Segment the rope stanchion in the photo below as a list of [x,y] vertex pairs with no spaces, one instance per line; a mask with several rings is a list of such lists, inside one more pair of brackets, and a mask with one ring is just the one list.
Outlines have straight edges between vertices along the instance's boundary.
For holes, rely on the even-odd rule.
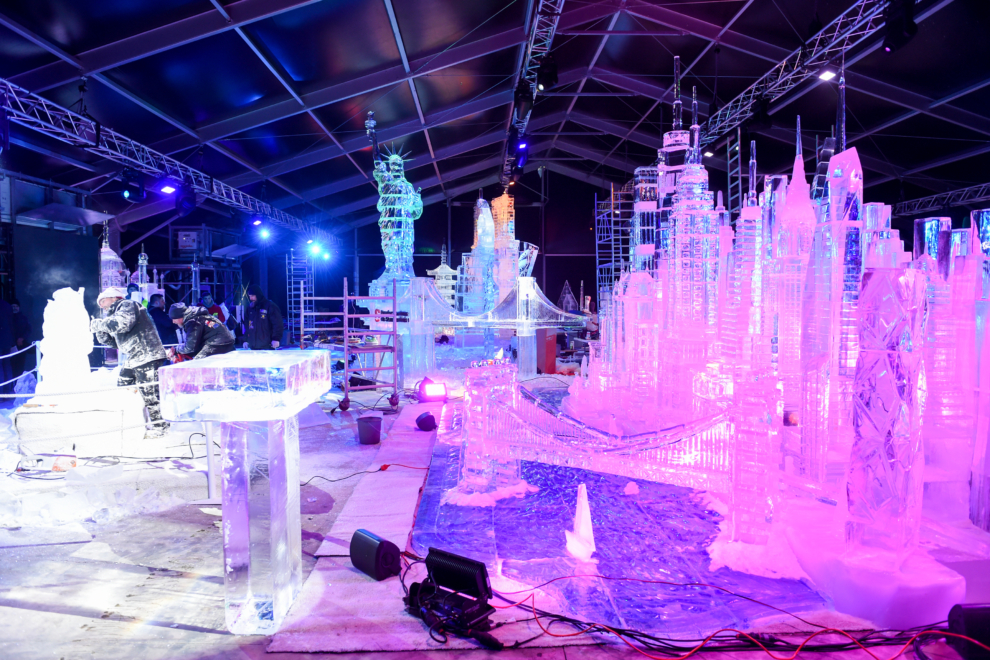
[[20,398],[49,397],[66,396],[92,394],[111,392],[119,390],[134,388],[159,386],[160,382],[157,381],[148,383],[137,383],[130,385],[84,391],[52,393],[33,393],[11,394],[0,394],[0,398]]
[[38,438],[30,438],[29,442],[61,440],[70,440],[82,437],[89,437],[98,435],[102,435],[110,433],[115,433],[142,428],[146,429],[150,426],[158,426],[167,422],[162,421],[158,422],[149,422],[138,425],[134,425],[109,429],[87,433],[76,433],[69,435]]
[[38,343],[37,341],[31,343],[31,344],[20,350],[3,355],[0,355],[0,359],[5,359],[9,357],[12,357],[19,354],[35,348]]

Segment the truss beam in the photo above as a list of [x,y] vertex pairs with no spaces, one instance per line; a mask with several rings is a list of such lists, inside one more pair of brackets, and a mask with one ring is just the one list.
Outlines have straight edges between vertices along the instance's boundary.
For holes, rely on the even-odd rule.
[[37,92],[46,91],[77,79],[81,75],[89,75],[101,72],[239,27],[318,2],[320,0],[240,0],[223,6],[228,19],[212,8],[194,16],[169,23],[163,26],[89,50],[74,56],[77,62],[56,62],[13,77],[10,81],[21,87]]
[[93,121],[72,112],[0,78],[0,95],[10,121],[96,155],[156,177],[169,176],[191,187],[198,194],[251,214],[264,217],[274,224],[299,232],[330,237],[326,233],[265,203],[176,160],[153,150]]
[[990,183],[985,183],[966,188],[899,203],[894,206],[893,213],[894,217],[917,215],[934,211],[938,211],[951,206],[966,206],[990,202]]

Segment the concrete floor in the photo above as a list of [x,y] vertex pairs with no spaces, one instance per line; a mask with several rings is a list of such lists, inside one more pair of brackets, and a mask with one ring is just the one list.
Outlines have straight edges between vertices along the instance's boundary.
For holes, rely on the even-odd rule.
[[[338,660],[366,660],[374,654],[267,654],[268,637],[237,637],[226,632],[224,624],[222,558],[219,517],[192,504],[152,514],[132,515],[107,524],[83,523],[94,538],[88,543],[0,548],[0,658],[6,660],[75,659],[181,660],[334,658]],[[376,447],[361,446],[356,439],[354,409],[347,414],[335,413],[330,424],[300,431],[302,481],[317,474],[334,479],[375,465]],[[312,556],[361,477],[330,484],[319,479],[302,488],[303,566],[305,580],[316,563]],[[199,471],[162,470],[160,466],[148,466],[127,470],[113,485],[141,489],[153,487],[190,501],[205,497],[205,476]],[[586,647],[523,649],[499,652],[498,657],[550,660],[616,660],[643,656],[623,646]],[[391,653],[388,660],[480,660],[496,654],[482,650]],[[932,660],[955,660],[958,656],[942,643],[925,648]],[[877,649],[877,658],[888,659],[894,653],[891,649]],[[836,655],[869,659],[863,651]],[[370,479],[389,479],[388,472],[363,476]],[[767,657],[758,652],[733,655]],[[202,471],[202,460],[192,466]],[[394,417],[386,416],[386,428]]]

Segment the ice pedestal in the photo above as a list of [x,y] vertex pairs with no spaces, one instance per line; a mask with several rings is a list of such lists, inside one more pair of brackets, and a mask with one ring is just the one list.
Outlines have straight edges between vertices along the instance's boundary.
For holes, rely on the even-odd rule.
[[222,500],[226,625],[234,634],[275,634],[301,587],[301,530],[299,472],[298,415],[286,419],[263,422],[221,422],[223,454],[222,472],[223,494]]
[[329,353],[325,351],[241,351],[165,367],[160,372],[163,416],[170,421],[195,421],[220,422],[222,445],[222,499],[226,624],[234,634],[272,634],[278,630],[301,585],[301,539],[298,428],[298,414],[331,386]]

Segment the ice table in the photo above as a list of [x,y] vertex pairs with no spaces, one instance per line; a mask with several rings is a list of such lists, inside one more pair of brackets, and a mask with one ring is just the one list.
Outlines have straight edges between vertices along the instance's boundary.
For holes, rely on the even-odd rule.
[[298,433],[298,414],[331,387],[330,355],[328,351],[240,351],[165,367],[160,370],[162,414],[169,421],[220,422],[222,454],[222,504],[226,625],[234,634],[273,634],[278,630],[301,585],[301,536]]

